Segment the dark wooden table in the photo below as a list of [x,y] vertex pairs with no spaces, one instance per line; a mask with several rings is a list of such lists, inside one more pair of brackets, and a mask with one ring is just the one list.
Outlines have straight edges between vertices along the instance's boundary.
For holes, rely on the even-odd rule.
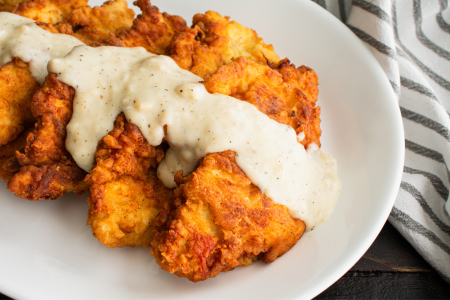
[[358,299],[450,299],[450,285],[445,282],[440,276],[415,250],[398,232],[388,221],[373,244],[361,259],[340,279],[333,285],[314,299],[347,299],[351,298]]
[[[333,285],[314,299],[394,299],[450,299],[450,285],[446,283],[398,232],[390,223],[386,223],[381,232],[373,244],[361,259],[340,279]],[[0,299],[12,299],[2,294],[0,294]]]

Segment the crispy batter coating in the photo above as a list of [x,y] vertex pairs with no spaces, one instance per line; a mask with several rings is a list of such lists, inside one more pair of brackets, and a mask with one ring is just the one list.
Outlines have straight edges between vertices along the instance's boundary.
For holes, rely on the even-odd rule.
[[0,12],[11,12],[12,10],[17,4],[27,1],[28,0],[0,0]]
[[16,139],[3,146],[0,146],[0,178],[7,182],[11,179],[14,174],[18,172],[21,167],[17,160],[16,155],[16,151],[22,151],[26,145],[26,138],[33,128],[34,127],[29,127],[24,130]]
[[275,203],[264,195],[250,180],[235,162],[235,154],[232,150],[224,152],[207,155],[199,167],[187,177],[182,178],[180,170],[175,178],[180,187],[175,190],[175,209],[171,214],[165,230],[157,231],[152,242],[152,252],[158,264],[165,270],[195,282],[217,276],[221,272],[233,270],[237,266],[248,266],[258,257],[267,263],[273,261],[291,248],[303,234],[305,227],[303,222],[290,216],[286,207]]
[[63,22],[70,16],[71,16],[74,10],[79,7],[86,6],[88,1],[89,0],[31,0],[24,2],[20,3],[13,8],[12,12],[21,16],[29,18],[41,22],[54,24]]
[[196,14],[193,19],[193,28],[186,28],[174,37],[167,52],[176,61],[180,67],[190,71],[199,76],[206,79],[218,69],[222,65],[226,65],[232,62],[232,58],[244,57],[262,64],[278,64],[279,58],[272,46],[265,44],[255,31],[245,27],[234,21],[229,21],[229,17],[223,17],[215,12],[209,11],[204,14]]
[[155,170],[157,161],[161,160],[164,154],[162,149],[153,147],[148,144],[138,127],[126,121],[124,115],[120,114],[116,119],[114,129],[101,140],[95,157],[96,165],[86,180],[90,183],[89,210],[87,224],[91,226],[94,236],[98,238],[100,242],[110,247],[139,246],[149,247],[152,237],[152,232],[155,227],[157,217],[162,207],[166,207],[174,200],[173,191],[164,187],[157,177]]
[[86,6],[80,7],[74,10],[72,15],[68,18],[67,22],[74,28],[76,28],[76,33],[73,35],[88,45],[93,45],[100,42],[109,37],[110,34],[118,35],[123,31],[127,30],[132,26],[134,18],[134,11],[128,8],[127,2],[124,0],[116,0],[112,1],[108,1],[98,7],[91,8],[90,6]]
[[66,126],[70,120],[72,113],[73,105],[74,89],[57,80],[56,74],[50,74],[46,79],[44,85],[33,97],[31,104],[31,110],[37,121],[35,128],[27,137],[27,144],[23,153],[17,152],[16,154],[18,161],[22,167],[19,172],[14,175],[8,185],[8,189],[20,197],[33,200],[47,199],[51,200],[56,199],[66,193],[72,191],[78,194],[83,194],[87,189],[87,185],[84,181],[85,172],[77,167],[70,155],[65,148]]
[[81,195],[87,190],[87,185],[83,182],[85,175],[76,165],[69,163],[57,163],[59,164],[43,165],[39,167],[29,166],[21,167],[19,172],[12,177],[8,184],[8,189],[16,194],[16,196],[34,201],[43,199],[50,200],[56,199],[67,193],[72,192]]
[[36,117],[37,121],[35,129],[27,138],[28,143],[24,154],[18,155],[19,163],[24,166],[33,165],[37,166],[50,164],[59,162],[63,160],[69,160],[69,154],[65,148],[66,127],[72,115],[73,101],[75,90],[71,87],[63,83],[58,80],[56,74],[50,74],[46,79],[44,85],[33,97],[31,104],[32,114]]
[[36,24],[41,28],[52,33],[54,33],[65,34],[74,36],[75,34],[71,25],[67,23],[59,23],[55,24],[38,22]]
[[[285,206],[274,204],[271,199],[265,197],[236,164],[234,151],[227,151],[222,153],[208,155],[197,170],[185,178],[177,178],[177,183],[182,185],[175,191],[176,199],[175,203],[176,209],[170,213],[169,221],[165,228],[156,230],[155,237],[152,243],[152,253],[156,258],[157,263],[165,270],[195,282],[217,276],[219,272],[229,271],[238,266],[247,266],[259,257],[266,262],[271,262],[291,248],[303,234],[305,227],[302,221],[291,218]],[[253,104],[262,112],[278,122],[289,125],[295,129],[297,133],[304,132],[305,136],[301,142],[305,147],[313,142],[320,146],[320,107],[315,106],[318,94],[318,77],[314,71],[304,66],[297,68],[287,60],[280,61],[275,68],[270,62],[265,65],[240,56],[227,65],[223,65],[205,80],[204,84],[208,91],[228,95]]]
[[143,13],[134,20],[132,28],[123,32],[117,36],[112,37],[106,41],[106,45],[130,47],[144,47],[147,51],[158,54],[164,54],[166,48],[170,43],[175,33],[180,31],[187,26],[184,19],[178,16],[173,16],[166,13],[161,14],[156,6],[152,6],[149,0],[139,0],[133,3],[140,8]]
[[36,24],[43,29],[53,33],[57,33],[71,35],[75,37],[87,45],[94,46],[102,45],[103,41],[113,35],[117,34],[130,28],[134,18],[134,12],[127,7],[127,2],[123,0],[106,1],[102,6],[92,8],[89,6],[85,6],[75,9],[72,15],[63,23],[56,24],[39,22]]
[[15,59],[0,68],[0,146],[4,145],[17,138],[24,128],[33,125],[35,120],[30,111],[30,102],[33,95],[40,86],[32,76],[27,64],[18,59]]
[[320,107],[314,105],[318,97],[318,77],[313,70],[304,66],[297,68],[286,59],[281,61],[275,69],[255,62],[246,58],[240,57],[228,65],[221,67],[208,79],[203,83],[209,92],[225,94],[253,104],[262,112],[278,122],[289,125],[298,133],[304,132],[305,137],[300,141],[305,147],[313,142],[320,146]]

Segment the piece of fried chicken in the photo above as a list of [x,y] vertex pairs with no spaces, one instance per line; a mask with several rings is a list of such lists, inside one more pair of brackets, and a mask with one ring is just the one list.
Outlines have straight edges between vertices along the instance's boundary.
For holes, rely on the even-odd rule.
[[320,126],[320,107],[315,105],[318,98],[318,75],[311,69],[304,66],[297,68],[286,59],[281,61],[276,68],[261,64],[241,56],[229,64],[221,67],[203,83],[210,93],[218,93],[234,97],[252,104],[272,119],[280,123],[289,125],[296,131],[297,135],[301,135],[300,141],[306,148],[311,142],[320,146],[321,131]]
[[118,35],[122,32],[130,29],[133,24],[134,18],[134,11],[128,8],[128,3],[124,0],[116,0],[112,1],[108,1],[97,7],[84,6],[76,9],[73,12],[66,21],[73,27],[77,29],[73,35],[88,45],[95,45],[100,43],[105,39],[109,38],[111,34]]
[[11,179],[8,183],[8,189],[19,197],[31,200],[49,199],[56,199],[69,192],[74,192],[82,195],[88,187],[84,180],[86,173],[77,166],[65,148],[66,126],[70,120],[73,107],[74,89],[58,80],[55,74],[50,74],[46,79],[43,87],[34,94],[31,104],[31,112],[37,120],[35,128],[27,137],[27,144],[23,153],[17,152],[16,154],[18,161],[22,167]]
[[220,66],[230,64],[234,58],[242,57],[250,59],[260,64],[272,64],[277,65],[280,59],[271,45],[267,45],[257,34],[254,30],[245,27],[234,21],[229,21],[229,17],[223,17],[216,12],[209,11],[204,14],[196,14],[193,19],[193,23],[192,28],[185,28],[175,35],[167,51],[167,55],[174,59],[181,68],[188,70],[204,79],[208,79]]
[[40,22],[38,24],[41,28],[53,33],[58,33],[72,35],[87,45],[92,46],[100,45],[106,39],[113,35],[119,34],[124,31],[130,29],[133,23],[134,18],[134,14],[133,10],[129,9],[126,0],[105,1],[100,7],[91,7],[87,5],[78,7],[71,12],[63,21],[55,24]]
[[72,15],[74,10],[87,5],[88,0],[30,0],[19,3],[13,8],[11,12],[18,15],[40,22],[54,24],[63,23]]
[[14,140],[5,145],[0,146],[0,178],[7,182],[12,178],[15,173],[17,173],[21,166],[20,165],[16,157],[16,151],[23,151],[27,143],[26,139],[27,135],[31,132],[33,128],[29,127],[24,131]]
[[152,239],[152,233],[157,223],[157,217],[161,210],[168,207],[174,200],[173,191],[165,187],[156,176],[156,165],[165,154],[160,146],[156,148],[149,145],[137,126],[128,122],[122,112],[116,119],[113,130],[101,140],[95,156],[95,166],[86,180],[90,185],[88,223],[91,227],[94,236],[102,243],[109,247],[136,246],[149,247]]
[[143,47],[149,52],[157,54],[165,54],[166,50],[175,34],[185,28],[186,28],[186,23],[184,19],[179,16],[171,15],[164,13],[160,13],[158,8],[152,5],[149,0],[138,0],[133,3],[140,8],[142,12],[134,21],[132,27],[128,30],[124,31],[118,35],[112,35],[109,39],[104,42],[105,45],[127,47]]
[[[290,216],[285,206],[275,204],[254,185],[235,162],[235,153],[231,151],[206,155],[198,169],[184,179],[178,174],[177,183],[179,187],[175,192],[175,210],[169,214],[169,219],[166,226],[155,230],[155,237],[152,243],[152,253],[156,258],[156,262],[165,270],[195,282],[217,276],[219,272],[229,271],[238,266],[246,266],[252,264],[258,257],[265,262],[271,262],[291,248],[302,235],[305,229],[304,223]],[[208,91],[228,95],[253,104],[262,112],[278,122],[291,126],[299,136],[299,140],[305,147],[312,143],[320,145],[320,108],[315,105],[318,94],[318,77],[314,71],[304,66],[297,68],[286,59],[275,63],[269,60],[259,61],[253,57],[237,57],[228,62],[224,60],[210,64],[207,60],[203,63],[183,65],[194,70],[215,70],[212,74],[201,73],[205,79],[204,84]]]
[[0,3],[0,12],[11,12],[14,7],[20,3],[27,1],[28,0],[1,0]]
[[171,214],[164,230],[156,232],[152,244],[151,252],[155,257],[158,264],[165,270],[195,282],[217,276],[221,272],[229,271],[238,266],[248,266],[259,257],[266,263],[273,261],[291,248],[303,234],[305,227],[303,222],[290,216],[286,207],[275,203],[261,192],[250,180],[235,162],[235,154],[232,150],[207,155],[196,170],[187,177],[181,178],[182,172],[177,173],[176,180],[179,187],[175,191],[175,209]]
[[39,86],[37,82],[32,76],[27,64],[18,59],[15,59],[0,68],[0,146],[7,144],[17,138],[25,128],[30,127],[34,124],[35,120],[30,111],[30,104],[33,94],[38,90]]

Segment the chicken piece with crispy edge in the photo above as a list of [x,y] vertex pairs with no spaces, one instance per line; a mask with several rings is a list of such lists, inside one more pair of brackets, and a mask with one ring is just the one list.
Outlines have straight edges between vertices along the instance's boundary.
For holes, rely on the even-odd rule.
[[34,124],[35,120],[31,113],[30,106],[30,102],[33,95],[38,89],[39,85],[33,77],[26,63],[18,59],[15,59],[0,68],[0,146],[4,145],[17,138],[25,128],[30,127]]
[[246,266],[252,264],[258,257],[268,264],[291,248],[303,234],[305,227],[303,222],[290,216],[287,207],[275,203],[261,192],[250,180],[235,162],[235,154],[232,150],[219,153],[208,154],[197,169],[187,177],[182,178],[182,171],[178,172],[175,179],[179,187],[175,191],[175,209],[170,215],[165,230],[156,230],[151,251],[159,265],[165,270],[195,282],[201,281],[216,276],[221,272],[229,271],[238,266]]
[[88,45],[93,45],[102,41],[110,36],[110,34],[118,35],[123,31],[130,29],[133,23],[134,18],[134,14],[133,10],[128,8],[128,3],[124,0],[116,0],[114,1],[108,1],[97,7],[83,6],[74,10],[71,16],[69,16],[66,22],[70,24],[75,30],[74,36],[76,37]]
[[[170,214],[169,221],[164,229],[157,230],[152,246],[152,253],[156,258],[157,263],[165,270],[193,281],[199,281],[216,276],[219,272],[232,270],[236,266],[245,266],[250,264],[258,257],[267,262],[271,262],[291,248],[303,234],[305,226],[301,221],[291,218],[285,206],[273,204],[272,200],[264,196],[235,163],[235,152],[228,151],[221,153],[208,155],[197,170],[182,180],[178,174],[177,183],[179,187],[175,192],[176,199],[175,203],[176,209]],[[318,96],[318,77],[314,71],[304,66],[297,68],[286,59],[281,61],[274,68],[270,63],[264,65],[247,58],[241,57],[221,67],[203,83],[210,93],[216,92],[234,97],[253,104],[262,112],[278,122],[292,126],[298,135],[302,131],[305,135],[301,142],[306,148],[311,142],[320,146],[320,107],[314,106]]]
[[103,41],[113,35],[118,34],[123,31],[128,30],[132,25],[134,18],[134,12],[130,9],[128,9],[127,2],[123,0],[116,0],[103,3],[102,6],[97,7],[83,6],[76,9],[73,12],[63,23],[52,24],[52,23],[37,22],[37,25],[43,29],[52,33],[59,33],[73,36],[89,46],[96,46],[101,45]]
[[0,12],[11,12],[14,7],[19,4],[28,0],[0,0]]
[[311,142],[319,146],[321,133],[320,124],[320,106],[315,106],[318,96],[318,78],[316,73],[310,68],[303,66],[297,68],[286,59],[281,61],[275,69],[242,57],[235,60],[230,64],[221,67],[208,79],[204,83],[207,90],[212,93],[218,93],[234,97],[252,103],[262,112],[277,122],[289,125],[296,131],[297,135],[303,132],[305,136],[300,141],[306,148]]
[[19,197],[34,200],[46,199],[51,200],[56,199],[64,194],[72,191],[78,194],[83,194],[89,186],[84,182],[85,172],[77,166],[65,148],[66,126],[71,119],[75,89],[57,80],[56,74],[50,74],[46,79],[43,87],[34,94],[31,104],[31,110],[33,115],[37,120],[35,128],[27,137],[27,144],[23,153],[15,152],[21,168],[8,183],[8,189]]
[[0,146],[0,178],[7,182],[11,179],[14,174],[18,172],[21,167],[16,157],[16,151],[22,151],[26,145],[26,138],[28,134],[32,131],[33,127],[29,127],[24,130],[16,139],[3,146]]
[[114,129],[107,135],[101,141],[95,155],[96,164],[91,173],[85,180],[90,184],[88,223],[91,227],[93,235],[102,243],[109,247],[140,246],[149,247],[152,237],[152,232],[157,223],[157,216],[163,207],[166,211],[174,199],[173,191],[165,187],[156,176],[156,165],[164,155],[162,148],[149,145],[137,126],[128,122],[122,112],[116,119]]
[[14,7],[11,12],[24,17],[37,21],[54,24],[63,22],[72,15],[75,9],[87,5],[88,0],[32,0],[20,3]]
[[134,21],[131,29],[124,31],[116,36],[112,36],[104,42],[105,45],[129,47],[143,47],[148,51],[157,54],[165,54],[165,49],[170,43],[174,35],[186,27],[186,23],[184,19],[178,16],[173,16],[166,13],[161,14],[156,6],[152,6],[149,0],[139,0],[133,3],[138,6],[142,12]]
[[244,26],[234,21],[229,21],[229,17],[223,17],[215,12],[209,11],[204,14],[196,14],[193,19],[193,28],[186,28],[175,35],[168,49],[167,54],[176,61],[181,68],[188,70],[204,79],[208,79],[221,65],[226,65],[232,62],[232,58],[245,57],[261,64],[271,64],[276,65],[280,60],[278,56],[274,51],[272,45],[268,45],[259,37],[255,31]]

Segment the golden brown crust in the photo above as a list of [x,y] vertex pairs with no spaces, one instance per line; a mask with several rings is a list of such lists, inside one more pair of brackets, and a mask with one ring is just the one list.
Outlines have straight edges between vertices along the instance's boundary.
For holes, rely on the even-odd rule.
[[102,41],[110,36],[110,34],[118,35],[123,31],[130,29],[133,23],[134,18],[134,14],[133,10],[128,8],[127,2],[124,0],[116,0],[112,1],[108,1],[97,7],[83,6],[74,10],[72,15],[66,20],[72,27],[76,29],[75,37],[76,37],[88,45],[94,45]]
[[105,42],[108,45],[130,47],[144,47],[147,51],[158,54],[164,54],[166,48],[170,43],[175,33],[186,27],[186,22],[180,16],[173,16],[166,13],[161,14],[156,6],[152,6],[149,0],[139,0],[133,3],[141,9],[142,14],[137,16],[133,23],[131,29],[124,31],[117,36],[113,36]]
[[28,0],[1,0],[0,3],[0,12],[11,12],[15,6],[19,4],[20,3],[27,1]]
[[52,33],[56,33],[70,35],[74,36],[74,34],[73,29],[71,25],[67,23],[61,23],[55,24],[38,22],[36,24],[41,28]]
[[176,179],[180,186],[175,191],[175,209],[171,214],[165,229],[156,231],[151,253],[156,257],[156,262],[165,270],[195,282],[217,276],[219,272],[229,271],[240,265],[245,266],[251,264],[258,256],[266,263],[271,262],[291,248],[303,234],[305,227],[303,222],[290,216],[286,207],[275,203],[264,195],[248,178],[235,162],[235,153],[230,150],[220,153],[208,154],[197,169],[187,177],[181,178],[179,172]]
[[70,120],[72,114],[74,93],[75,89],[57,80],[56,74],[50,74],[46,79],[44,85],[33,97],[31,108],[32,114],[37,120],[35,128],[27,137],[27,144],[23,153],[16,152],[17,159],[22,167],[19,172],[14,175],[8,185],[8,189],[20,197],[32,200],[48,199],[47,200],[55,199],[70,191],[81,194],[87,190],[87,184],[83,181],[85,174],[75,163],[65,148],[66,126]]
[[26,138],[28,134],[34,127],[29,127],[24,130],[16,139],[3,146],[0,146],[0,178],[7,182],[11,179],[14,174],[18,172],[21,167],[17,160],[16,155],[16,151],[22,151],[26,145]]
[[46,200],[54,200],[69,192],[73,192],[80,195],[87,191],[87,186],[83,181],[85,173],[75,165],[70,163],[68,164],[60,164],[44,165],[39,167],[29,166],[21,167],[20,171],[12,177],[8,184],[8,189],[16,194],[16,196],[34,201],[45,199]]
[[165,203],[173,202],[173,191],[164,187],[161,182],[157,179],[155,170],[157,161],[161,160],[164,154],[162,150],[149,145],[140,131],[138,127],[128,122],[122,113],[116,119],[114,129],[103,138],[95,155],[96,165],[86,180],[90,184],[89,211],[87,224],[91,226],[93,234],[102,243],[109,247],[140,246],[149,247],[157,215]]
[[[70,191],[83,192],[87,187],[86,182],[80,182],[80,175],[85,173],[79,169],[71,167],[76,165],[65,148],[66,126],[70,120],[72,113],[72,105],[74,90],[58,81],[55,75],[49,75],[43,88],[34,95],[31,105],[31,112],[38,121],[33,131],[27,136],[27,144],[24,150],[17,153],[17,159],[21,166],[30,168],[23,168],[14,176],[8,188],[17,195],[31,200],[46,199],[52,199]],[[139,0],[136,4],[140,6],[143,12],[135,21],[132,28],[126,29],[131,26],[133,12],[126,8],[126,1],[118,0],[106,3],[101,7],[90,9],[85,1],[51,0],[32,0],[18,5],[13,12],[17,14],[37,20],[40,27],[54,33],[62,33],[74,36],[91,45],[101,45],[101,40],[108,36],[112,36],[111,41],[116,42],[121,46],[143,46],[150,51],[158,53],[163,53],[175,32],[186,26],[185,22],[182,18],[159,13],[158,9],[152,6],[149,1]],[[55,181],[50,184],[40,184],[31,180],[45,180],[51,178]],[[54,175],[55,169],[47,167],[52,165],[59,166],[58,170],[62,172],[59,177]],[[52,192],[58,182],[67,187],[60,187],[60,193]],[[16,133],[9,129],[8,133],[15,133],[9,140],[17,136],[23,128],[19,128]],[[75,180],[70,187],[65,181],[68,178]],[[46,177],[41,174],[52,174]],[[9,112],[9,118],[14,116]],[[45,191],[45,186],[51,190]],[[45,171],[39,170],[46,167]]]
[[65,148],[66,126],[69,122],[72,115],[73,105],[73,100],[75,92],[73,88],[59,81],[55,74],[50,74],[46,79],[44,85],[33,97],[31,104],[31,110],[33,115],[37,120],[34,131],[28,135],[27,140],[28,143],[23,154],[18,154],[18,160],[22,166],[26,166],[31,165],[38,166],[46,164],[58,163],[64,160],[70,161],[70,155]]
[[40,86],[32,76],[27,64],[18,59],[15,59],[0,68],[0,146],[4,145],[17,138],[26,127],[32,126],[35,120],[30,111],[30,102],[33,95]]
[[264,43],[262,39],[252,30],[243,26],[236,22],[230,21],[228,17],[223,17],[216,12],[208,11],[204,15],[200,14],[195,15],[193,19],[193,28],[186,28],[176,34],[169,47],[167,53],[178,63],[180,67],[186,69],[203,78],[206,79],[217,70],[220,66],[230,64],[234,58],[245,57],[261,64],[271,63],[276,65],[279,60],[278,55],[273,51],[273,47]]
[[71,16],[74,10],[79,7],[86,6],[88,1],[89,0],[31,0],[24,2],[20,3],[13,8],[12,12],[21,16],[29,18],[36,21],[53,24],[65,22],[68,17]]
[[235,60],[228,65],[220,67],[209,79],[205,80],[204,84],[207,90],[212,93],[219,93],[237,98],[253,104],[262,112],[278,122],[289,125],[298,133],[305,132],[305,137],[301,142],[305,147],[313,142],[320,146],[321,131],[320,126],[320,107],[314,106],[318,96],[318,77],[313,70],[304,66],[297,68],[287,60],[281,61],[277,68],[273,69],[269,66],[256,63],[251,60],[242,57]]
[[102,6],[98,7],[83,6],[75,9],[72,14],[65,19],[64,22],[55,24],[42,22],[36,22],[39,27],[52,33],[59,33],[73,36],[89,46],[97,46],[102,45],[103,41],[111,36],[117,35],[124,31],[129,29],[132,25],[134,17],[134,12],[130,9],[128,9],[127,2],[123,0],[106,1]]

